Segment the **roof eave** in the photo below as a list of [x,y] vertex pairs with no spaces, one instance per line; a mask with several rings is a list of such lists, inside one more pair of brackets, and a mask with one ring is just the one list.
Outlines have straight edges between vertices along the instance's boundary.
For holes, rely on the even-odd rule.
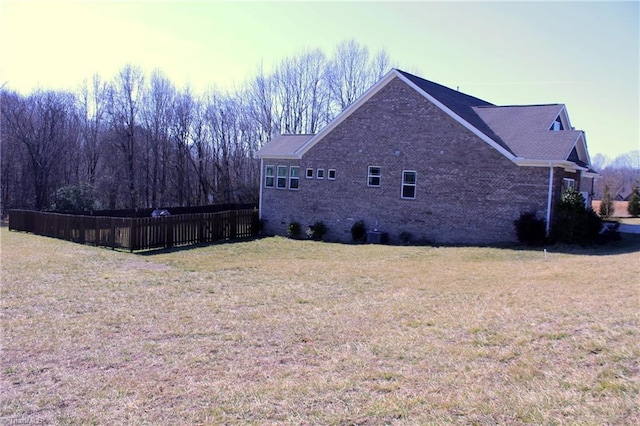
[[529,159],[521,157],[517,157],[513,162],[519,166],[532,167],[558,167],[563,168],[568,171],[583,171],[588,172],[589,169],[578,165],[572,161],[564,160],[547,160]]
[[258,153],[256,156],[257,158],[265,160],[274,159],[285,159],[298,160],[302,158],[302,156],[301,155],[291,154],[270,154],[262,155]]

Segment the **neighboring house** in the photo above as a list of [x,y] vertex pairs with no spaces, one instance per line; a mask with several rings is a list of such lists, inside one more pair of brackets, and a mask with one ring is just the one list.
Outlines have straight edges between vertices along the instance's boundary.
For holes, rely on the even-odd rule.
[[632,191],[628,190],[627,191],[623,191],[619,193],[614,197],[614,201],[629,201],[630,197],[631,197]]
[[407,233],[417,240],[447,243],[492,243],[516,240],[513,222],[522,212],[535,211],[549,223],[554,206],[566,186],[573,186],[589,198],[596,174],[591,170],[584,132],[572,129],[565,106],[561,104],[513,106],[498,106],[399,70],[393,69],[316,135],[278,135],[258,152],[261,163],[260,215],[267,233],[286,235],[288,223],[296,221],[304,228],[320,220],[328,227],[327,240],[350,241],[352,224],[362,219],[368,229],[387,233],[392,242],[397,242],[401,233]]

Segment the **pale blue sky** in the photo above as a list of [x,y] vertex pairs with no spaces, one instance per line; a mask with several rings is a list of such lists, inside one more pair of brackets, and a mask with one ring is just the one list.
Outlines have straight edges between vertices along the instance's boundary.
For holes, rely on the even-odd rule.
[[241,87],[244,80],[254,75],[261,62],[267,71],[277,61],[310,48],[322,48],[328,55],[341,40],[354,39],[373,50],[385,49],[396,67],[500,105],[514,104],[565,103],[574,127],[585,130],[591,154],[602,153],[611,157],[640,148],[639,2],[627,2],[297,2],[157,2],[147,1],[127,2],[89,1],[81,2],[0,0],[0,83],[25,94],[36,88],[73,89],[96,72],[109,79],[126,63],[133,63],[148,71],[158,67],[177,85],[189,84],[199,92],[211,86],[222,88]]

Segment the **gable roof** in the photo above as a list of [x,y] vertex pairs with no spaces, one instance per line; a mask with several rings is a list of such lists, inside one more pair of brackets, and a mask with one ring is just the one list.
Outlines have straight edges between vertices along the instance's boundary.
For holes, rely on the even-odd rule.
[[485,106],[473,108],[480,118],[500,137],[508,142],[511,149],[518,157],[535,160],[567,160],[581,135],[582,131],[569,130],[557,131],[549,130],[550,126],[563,110],[565,105],[557,104],[550,105],[496,106]]
[[307,142],[315,135],[312,134],[283,134],[275,137],[268,143],[260,149],[258,153],[261,158],[299,158],[295,153]]
[[260,158],[301,158],[310,149],[363,104],[395,78],[399,78],[446,113],[510,160],[521,165],[546,165],[550,162],[560,163],[564,166],[585,168],[586,162],[577,162],[569,158],[577,143],[582,140],[581,150],[587,150],[583,132],[574,130],[552,131],[550,127],[557,117],[562,115],[568,121],[565,108],[562,104],[512,106],[499,106],[394,68],[343,111],[316,135],[279,135],[257,152]]
[[430,95],[476,129],[490,138],[511,154],[515,154],[510,148],[478,115],[473,107],[486,106],[496,106],[483,100],[449,88],[434,82],[429,81],[401,70],[396,71],[413,83],[424,92]]

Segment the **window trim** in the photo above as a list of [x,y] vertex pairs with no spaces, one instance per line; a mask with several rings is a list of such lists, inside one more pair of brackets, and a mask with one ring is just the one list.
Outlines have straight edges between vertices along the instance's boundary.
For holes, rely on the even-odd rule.
[[[274,188],[275,186],[275,165],[266,165],[265,168],[265,176],[264,187],[267,188]],[[271,185],[268,184],[269,178],[271,178]],[[271,170],[271,174],[269,174],[269,170]]]
[[[287,166],[283,165],[278,165],[277,167],[276,182],[276,189],[287,189],[287,177],[288,175],[287,170]],[[280,186],[280,179],[284,179],[284,182],[283,186]],[[281,175],[280,171],[283,170],[285,174]]]
[[317,179],[322,180],[324,179],[324,168],[318,168],[316,171],[316,175]]
[[[300,167],[298,166],[290,166],[289,169],[289,190],[298,190],[299,188],[299,180],[300,182],[299,171]],[[295,187],[291,184],[295,181],[296,182],[296,186]],[[294,176],[294,170],[297,171],[296,176]]]
[[327,179],[330,180],[335,180],[336,178],[336,169],[328,169]]
[[[402,173],[401,195],[401,199],[411,200],[415,200],[417,195],[417,171],[413,170],[403,170]],[[413,197],[405,197],[404,192],[406,187],[413,187]],[[414,178],[414,182],[413,184],[405,182],[405,174],[409,174],[409,173],[413,174]]]
[[306,175],[305,173],[306,179],[313,179],[314,175],[314,169],[312,168],[307,168],[306,171]]
[[576,180],[572,178],[563,178],[562,185],[562,187],[563,193],[566,189],[571,188],[576,189],[577,191],[576,184]]
[[[367,186],[370,187],[380,187],[381,185],[381,177],[382,175],[380,166],[368,166],[367,181]],[[377,178],[378,182],[377,184],[371,184],[372,178]],[[372,174],[372,169],[378,169],[378,174]]]

